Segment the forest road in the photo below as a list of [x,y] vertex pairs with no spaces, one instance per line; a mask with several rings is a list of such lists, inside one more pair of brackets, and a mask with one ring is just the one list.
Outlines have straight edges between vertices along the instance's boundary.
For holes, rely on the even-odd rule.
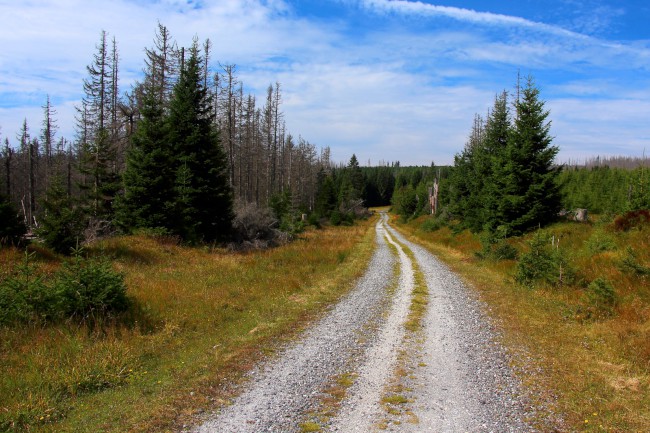
[[[536,430],[526,422],[533,414],[522,387],[511,371],[507,352],[498,342],[496,334],[475,295],[445,266],[424,248],[406,239],[389,225],[387,216],[383,213],[376,225],[376,248],[366,271],[352,291],[277,356],[252,371],[242,393],[192,432],[293,432],[316,431],[351,432],[392,431],[407,432],[530,432]],[[417,281],[426,286],[427,308],[418,327],[406,327]]]

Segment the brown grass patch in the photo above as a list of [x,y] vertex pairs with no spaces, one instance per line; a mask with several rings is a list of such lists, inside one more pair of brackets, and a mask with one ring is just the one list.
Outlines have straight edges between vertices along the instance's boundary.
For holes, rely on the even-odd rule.
[[[275,351],[279,344],[293,337],[331,303],[349,290],[354,280],[364,271],[374,245],[373,220],[353,226],[308,231],[292,243],[272,250],[235,254],[226,251],[183,247],[170,242],[139,236],[111,239],[93,247],[92,252],[103,251],[113,257],[115,268],[125,274],[129,295],[137,305],[130,325],[108,325],[96,330],[70,325],[32,329],[0,329],[0,424],[4,428],[33,431],[82,432],[171,431],[196,421],[195,416],[223,404],[236,392],[232,385],[259,360]],[[21,254],[2,249],[0,276]],[[43,260],[44,269],[57,265]]]

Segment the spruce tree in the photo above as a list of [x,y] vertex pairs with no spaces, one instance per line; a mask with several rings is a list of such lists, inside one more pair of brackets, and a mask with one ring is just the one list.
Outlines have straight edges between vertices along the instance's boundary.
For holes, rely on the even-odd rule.
[[159,98],[159,88],[152,82],[148,82],[141,111],[141,119],[135,132],[131,138],[131,148],[128,153],[126,169],[123,175],[124,191],[117,204],[117,218],[118,224],[123,230],[128,231],[137,228],[162,228],[171,229],[170,213],[172,209],[169,202],[173,201],[175,176],[173,156],[170,143],[167,139],[167,125],[163,113],[163,103]]
[[188,241],[214,241],[227,238],[231,232],[233,215],[232,204],[232,192],[228,180],[226,155],[221,145],[218,132],[214,126],[212,101],[204,85],[198,46],[196,41],[190,50],[190,57],[183,63],[179,79],[174,87],[168,116],[166,120],[168,132],[167,136],[176,160],[180,163],[175,168],[175,194],[170,206],[174,220],[172,224],[174,231]]
[[508,139],[502,168],[499,173],[500,188],[502,195],[499,202],[498,211],[509,234],[517,234],[538,226],[547,224],[556,218],[561,206],[561,197],[556,179],[560,169],[552,166],[559,149],[552,145],[552,138],[550,134],[550,121],[547,120],[549,113],[544,107],[544,102],[539,97],[539,89],[535,87],[532,77],[528,77],[526,86],[521,92],[520,98],[514,103],[516,112],[513,129]]
[[507,91],[496,96],[493,108],[486,121],[483,145],[483,153],[482,164],[478,171],[485,180],[480,199],[482,211],[482,225],[480,229],[484,229],[493,233],[504,221],[504,217],[499,210],[499,204],[503,198],[504,184],[504,179],[501,172],[506,162],[506,150],[512,127],[508,105]]
[[55,177],[48,187],[43,202],[43,212],[40,218],[40,226],[35,232],[43,241],[48,246],[59,253],[70,254],[74,248],[78,247],[84,240],[83,232],[85,227],[85,222],[83,218],[83,213],[76,202],[66,192],[63,180],[59,177]]
[[86,192],[86,206],[89,213],[93,218],[100,220],[111,220],[113,216],[113,201],[121,186],[119,181],[116,140],[111,131],[113,127],[111,115],[115,108],[111,105],[116,101],[111,96],[116,91],[110,83],[117,81],[117,77],[111,74],[111,70],[116,71],[116,54],[112,60],[109,56],[106,31],[102,31],[100,41],[97,46],[97,51],[91,64],[87,66],[88,77],[84,81],[84,96],[81,107],[78,108],[79,158],[79,169],[83,179],[80,188]]

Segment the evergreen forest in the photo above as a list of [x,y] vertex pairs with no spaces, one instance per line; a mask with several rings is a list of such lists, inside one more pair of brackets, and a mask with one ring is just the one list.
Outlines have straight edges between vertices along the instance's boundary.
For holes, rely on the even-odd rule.
[[454,221],[456,228],[512,236],[552,222],[562,209],[586,208],[593,213],[615,213],[649,207],[650,177],[642,161],[620,158],[591,160],[583,166],[556,164],[559,149],[552,138],[549,114],[531,76],[518,86],[514,100],[506,91],[498,94],[486,117],[476,115],[464,149],[454,157],[454,166],[401,167],[398,161],[362,168],[354,154],[347,164],[333,164],[328,147],[319,148],[285,129],[280,82],[269,84],[262,106],[253,95],[246,95],[235,65],[221,65],[218,71],[210,70],[212,42],[195,39],[190,47],[179,47],[166,26],[158,24],[151,47],[145,49],[143,78],[123,94],[119,88],[119,54],[117,42],[102,31],[82,85],[84,96],[77,107],[76,138],[57,137],[56,110],[47,98],[43,107],[43,119],[37,133],[25,121],[14,146],[6,136],[0,160],[1,184],[2,243],[15,245],[25,237],[39,239],[55,251],[67,254],[80,245],[102,237],[145,230],[154,233],[175,236],[187,244],[223,242],[255,242],[281,232],[292,233],[327,220],[336,225],[364,216],[368,207],[390,205],[405,219],[432,212],[429,194],[437,187],[436,222]]

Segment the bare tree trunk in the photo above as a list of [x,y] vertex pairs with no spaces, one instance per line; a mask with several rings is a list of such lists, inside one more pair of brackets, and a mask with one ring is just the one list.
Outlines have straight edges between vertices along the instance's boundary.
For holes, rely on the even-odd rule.
[[5,147],[4,152],[6,175],[6,195],[9,200],[12,196],[11,181],[11,164],[13,153],[13,151],[9,145],[9,141],[8,138],[5,138]]

